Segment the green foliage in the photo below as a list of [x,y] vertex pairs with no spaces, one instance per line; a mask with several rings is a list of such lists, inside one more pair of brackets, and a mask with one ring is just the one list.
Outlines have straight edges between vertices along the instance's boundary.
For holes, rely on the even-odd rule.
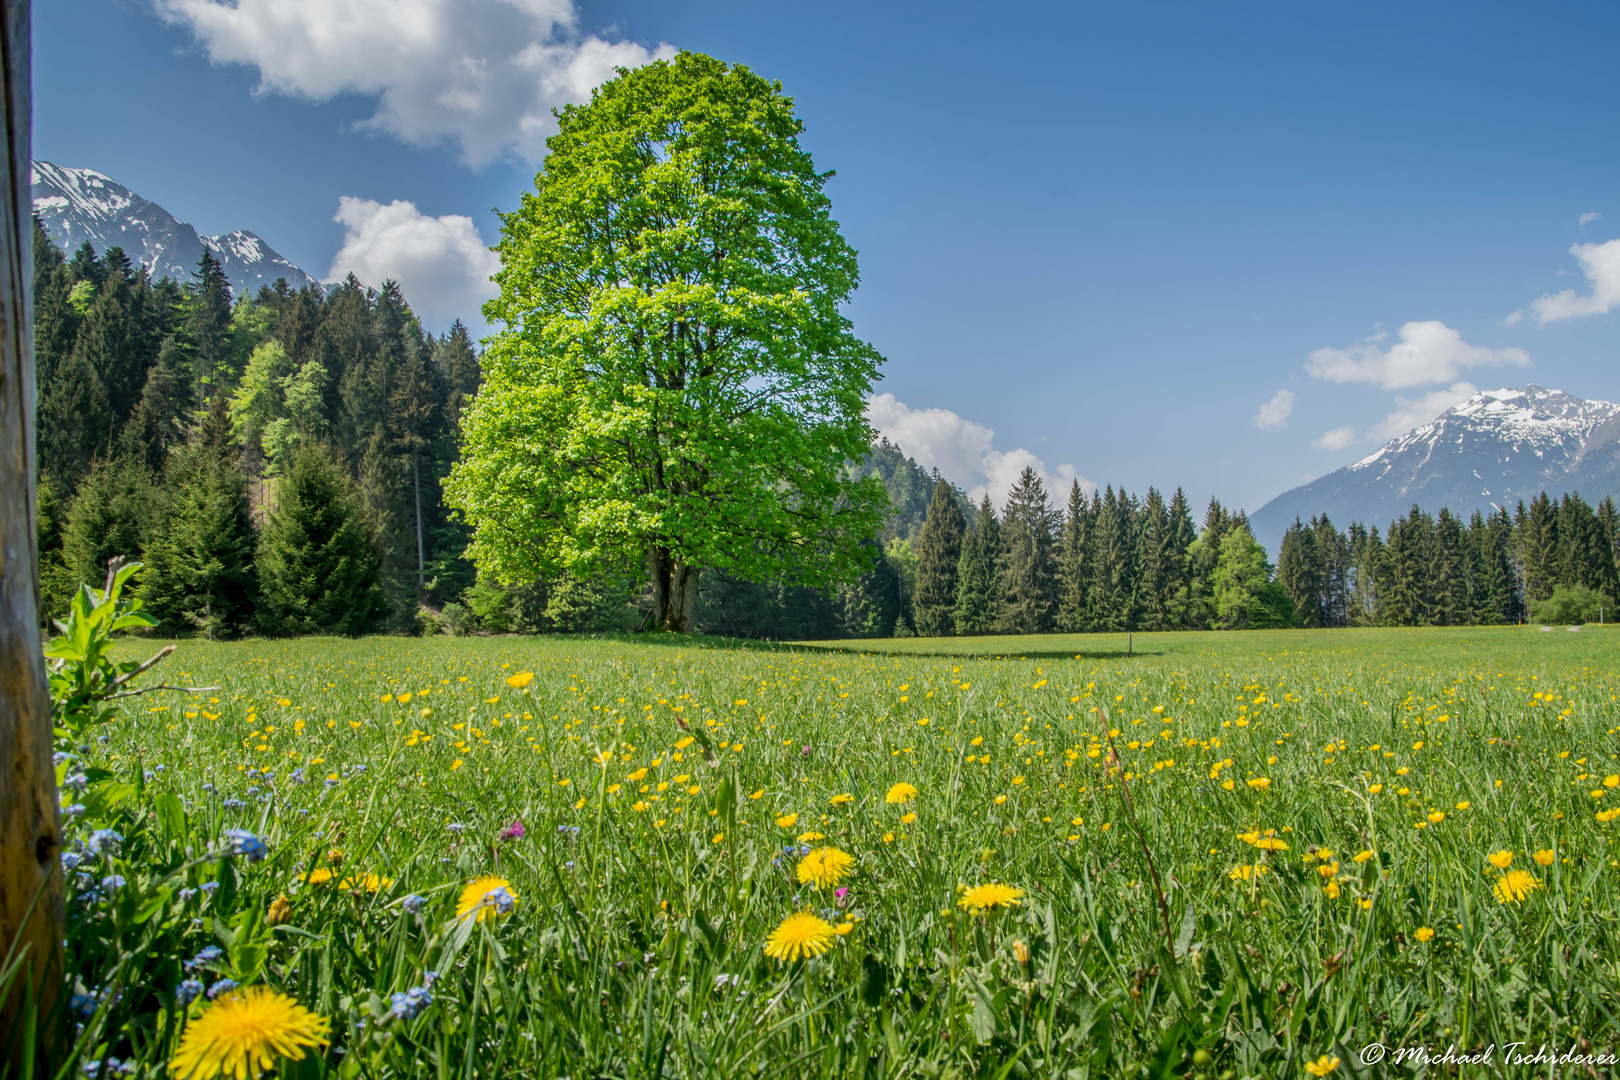
[[1296,616],[1285,589],[1272,580],[1272,569],[1267,560],[1265,551],[1252,536],[1245,524],[1228,530],[1222,540],[1218,560],[1211,579],[1217,625],[1223,629],[1267,629],[1291,626]]
[[995,618],[995,604],[999,591],[998,575],[1000,566],[1001,528],[999,519],[986,492],[962,543],[957,572],[957,589],[955,611],[955,632],[960,635],[978,635],[992,632]]
[[995,627],[999,633],[1042,633],[1052,629],[1058,599],[1055,550],[1053,545],[1054,515],[1048,504],[1043,484],[1032,468],[1026,467],[1009,493],[1002,522],[997,574]]
[[1581,584],[1567,585],[1556,585],[1547,599],[1533,602],[1530,606],[1534,621],[1540,624],[1579,625],[1611,620],[1615,615],[1614,600]]
[[78,745],[89,728],[111,719],[114,710],[105,703],[120,692],[142,665],[134,660],[112,658],[117,635],[125,630],[151,627],[156,623],[141,611],[141,600],[123,595],[126,584],[142,569],[140,563],[114,564],[102,590],[83,585],[71,600],[66,620],[56,624],[61,634],[45,645],[53,710],[53,725],[59,750]]
[[165,477],[166,511],[155,524],[145,546],[148,565],[140,590],[149,612],[167,632],[196,630],[211,638],[232,636],[252,627],[258,594],[254,564],[257,536],[252,521],[246,481],[229,457],[229,448],[198,443],[171,455]]
[[63,538],[63,561],[74,583],[97,582],[105,576],[110,560],[116,557],[132,560],[144,551],[148,537],[163,512],[162,494],[141,460],[121,456],[96,464],[84,481],[69,512]]
[[667,629],[690,629],[699,573],[713,567],[759,580],[782,575],[820,586],[850,579],[865,566],[859,543],[876,532],[884,507],[879,484],[851,479],[847,466],[866,455],[871,436],[863,409],[880,357],[854,334],[841,309],[857,285],[855,254],[838,233],[820,174],[798,142],[801,125],[778,87],[741,68],[688,53],[624,73],[595,90],[590,104],[565,108],[534,189],[502,223],[500,296],[486,305],[486,317],[504,325],[485,357],[486,384],[462,419],[465,455],[452,474],[449,497],[476,529],[471,551],[481,568],[507,581],[629,563],[649,566],[656,622]]
[[294,452],[287,474],[275,484],[273,504],[258,549],[257,568],[265,608],[261,621],[268,632],[358,635],[374,629],[387,613],[379,580],[380,563],[374,536],[361,509],[354,484],[321,446],[302,446]]
[[960,506],[959,495],[950,483],[941,479],[935,485],[917,543],[913,607],[916,632],[922,636],[946,636],[955,633],[954,616],[957,598],[957,577],[966,525]]

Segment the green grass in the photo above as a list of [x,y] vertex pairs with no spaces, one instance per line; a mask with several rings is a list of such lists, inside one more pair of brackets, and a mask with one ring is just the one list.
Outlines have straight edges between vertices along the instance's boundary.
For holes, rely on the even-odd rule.
[[[84,798],[86,827],[110,823],[127,837],[120,857],[91,872],[128,878],[106,901],[70,897],[70,967],[85,990],[119,990],[88,1024],[89,1054],[160,1063],[175,1045],[182,962],[210,943],[225,949],[212,971],[279,987],[332,1021],[333,1051],[290,1070],[295,1075],[466,1077],[977,1076],[1300,1076],[1323,1055],[1342,1058],[1336,1075],[1359,1075],[1362,1045],[1616,1044],[1620,995],[1617,829],[1595,814],[1620,804],[1617,646],[1608,633],[1508,629],[1139,634],[1105,635],[760,645],[700,640],[535,638],[183,643],[162,677],[222,689],[196,697],[135,697],[80,762],[109,772]],[[766,936],[794,910],[853,925],[820,959],[784,965],[763,955]],[[844,904],[795,880],[797,837],[812,831],[856,858]],[[508,879],[518,902],[511,915],[475,922],[454,917],[462,886],[486,872]],[[1021,906],[985,915],[961,910],[960,889],[989,881],[1024,889]],[[1489,855],[1506,849],[1539,886],[1518,902],[1499,902]],[[248,828],[271,845],[265,862],[211,859],[224,828]],[[419,984],[434,969],[434,1004],[414,1020],[388,1017],[389,995]],[[901,780],[921,790],[914,805],[887,805],[884,792]],[[280,895],[291,901],[288,921],[270,927],[264,913]],[[1262,850],[1239,836],[1269,830],[1288,850]],[[711,743],[716,764],[679,726],[678,716]],[[496,833],[518,819],[527,836],[499,843]],[[342,852],[329,883],[300,880],[330,864]],[[411,894],[427,898],[419,916],[401,909]],[[1121,769],[1108,773],[1111,729]],[[533,671],[523,692],[503,680]]]

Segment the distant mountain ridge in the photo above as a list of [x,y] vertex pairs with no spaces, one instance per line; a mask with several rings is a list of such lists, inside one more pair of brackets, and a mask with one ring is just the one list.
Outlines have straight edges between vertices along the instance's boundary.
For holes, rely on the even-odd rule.
[[251,294],[283,277],[294,290],[309,286],[324,288],[319,281],[279,254],[256,235],[244,230],[208,237],[162,208],[94,170],[62,167],[42,160],[32,164],[31,189],[34,211],[49,236],[69,255],[88,240],[100,255],[113,246],[121,247],[133,262],[143,266],[153,278],[168,277],[178,282],[188,282],[196,271],[206,245],[219,260],[236,296]]
[[1582,398],[1531,384],[1523,388],[1479,392],[1434,420],[1397,438],[1353,464],[1275,498],[1249,517],[1255,536],[1275,554],[1285,531],[1295,519],[1325,513],[1342,529],[1354,520],[1385,527],[1416,503],[1432,513],[1445,506],[1466,517],[1476,509],[1489,513],[1496,507],[1510,508],[1544,490],[1555,496],[1576,490],[1591,503],[1620,492],[1620,404]]

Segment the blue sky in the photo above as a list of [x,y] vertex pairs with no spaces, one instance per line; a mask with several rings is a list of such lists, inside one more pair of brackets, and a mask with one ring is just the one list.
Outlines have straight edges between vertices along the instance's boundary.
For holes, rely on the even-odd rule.
[[86,0],[55,0],[35,6],[35,157],[103,172],[209,233],[247,227],[317,277],[346,268],[398,276],[430,322],[472,316],[498,219],[533,178],[548,105],[580,97],[605,65],[683,47],[751,66],[794,96],[817,165],[838,171],[829,189],[845,234],[860,252],[863,283],[850,314],[888,360],[872,418],[920,458],[969,488],[999,488],[1027,460],[1058,485],[1073,476],[1141,491],[1151,484],[1254,509],[1281,491],[1361,457],[1394,431],[1431,418],[1470,389],[1537,382],[1586,397],[1620,399],[1620,140],[1615,139],[1620,8],[1612,4],[854,4],[577,2],[566,0]]

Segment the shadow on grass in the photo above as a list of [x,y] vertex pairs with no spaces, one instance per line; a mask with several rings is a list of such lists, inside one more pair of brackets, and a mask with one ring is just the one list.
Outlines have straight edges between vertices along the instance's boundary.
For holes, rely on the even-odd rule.
[[873,639],[856,639],[848,642],[830,642],[798,643],[795,647],[822,652],[969,659],[1065,660],[1070,659],[1095,661],[1106,660],[1119,660],[1163,656],[1163,651],[1140,649],[1129,652],[1122,650],[998,650],[987,648],[906,648],[869,644]]

